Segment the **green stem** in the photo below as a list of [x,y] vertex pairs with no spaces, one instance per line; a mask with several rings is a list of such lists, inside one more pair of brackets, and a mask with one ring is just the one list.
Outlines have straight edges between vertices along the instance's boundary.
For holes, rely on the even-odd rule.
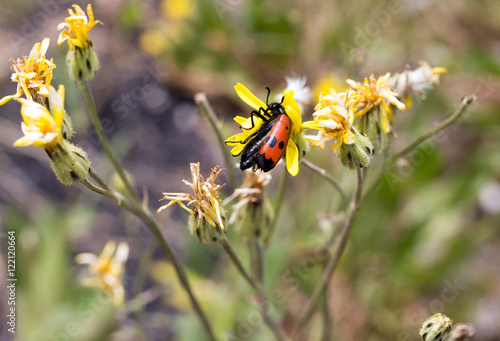
[[262,259],[259,255],[258,252],[259,254],[257,243],[258,242],[256,237],[249,239],[247,243],[247,244],[250,257],[251,268],[254,275],[259,284],[263,282],[262,267]]
[[139,203],[140,201],[128,179],[123,169],[117,160],[113,152],[110,144],[105,134],[97,113],[94,100],[91,92],[89,82],[79,82],[78,84],[80,89],[83,93],[88,107],[90,112],[90,116],[99,138],[105,151],[113,165],[116,171],[119,175],[123,182],[131,198],[135,201]]
[[264,236],[264,247],[266,250],[269,246],[273,235],[277,226],[278,217],[284,200],[284,196],[286,188],[286,184],[288,176],[288,171],[284,170],[279,187],[278,192],[278,199],[277,199],[275,211],[273,219],[269,227],[268,233]]
[[145,208],[138,203],[133,202],[114,191],[106,191],[96,186],[86,179],[81,182],[88,188],[97,193],[105,196],[115,201],[122,207],[137,216],[149,229],[153,236],[159,243],[161,248],[174,267],[179,281],[189,297],[195,312],[200,319],[207,334],[210,340],[215,341],[216,339],[214,335],[210,324],[206,316],[203,312],[197,300],[194,295],[182,264],[180,260],[174,252],[170,245],[161,232],[160,229],[150,211]]
[[89,175],[96,181],[98,185],[102,187],[104,190],[111,191],[111,189],[108,185],[95,171],[92,167],[91,167],[89,171]]
[[331,317],[329,309],[329,297],[327,287],[325,287],[325,290],[323,294],[322,315],[323,313],[323,330],[322,341],[329,341],[332,339],[331,336],[331,328],[333,324],[331,322]]
[[371,176],[364,189],[363,198],[370,194],[383,176],[385,171],[395,163],[400,158],[406,155],[417,147],[423,142],[459,119],[463,114],[469,105],[475,100],[476,96],[474,95],[469,95],[463,99],[459,108],[451,115],[443,121],[423,134],[412,143],[396,154],[389,158],[384,153],[384,160],[382,165],[378,171]]
[[153,257],[154,252],[158,244],[155,238],[150,238],[150,239],[145,247],[145,250],[142,252],[137,269],[138,269],[135,277],[132,289],[132,296],[135,297],[143,290],[149,267],[149,265]]
[[446,119],[422,135],[418,138],[412,143],[401,151],[397,153],[390,159],[390,163],[394,162],[399,158],[404,156],[410,152],[414,149],[420,144],[435,134],[448,126],[454,122],[459,119],[469,105],[476,99],[476,95],[471,95],[464,98],[460,107],[451,115]]
[[240,273],[254,290],[258,294],[261,307],[261,312],[264,318],[264,320],[268,326],[274,334],[277,340],[287,340],[287,336],[281,327],[279,323],[273,316],[270,312],[269,302],[267,298],[264,290],[262,286],[256,281],[254,277],[249,274],[237,256],[227,238],[224,236],[219,239],[219,242],[230,259],[236,267]]
[[330,280],[343,252],[345,249],[353,224],[356,213],[359,208],[359,204],[362,196],[363,170],[359,169],[357,172],[358,182],[356,191],[351,201],[349,209],[349,213],[341,231],[340,235],[336,242],[332,256],[331,256],[319,282],[314,290],[312,295],[306,305],[304,312],[298,322],[293,334],[293,340],[298,340],[300,333],[312,316],[316,305],[323,292]]
[[346,210],[348,206],[348,197],[344,189],[338,180],[327,172],[326,170],[316,165],[304,158],[302,161],[303,164],[310,169],[316,172],[330,182],[339,193],[341,197],[342,205],[342,210]]
[[216,134],[219,145],[221,149],[224,160],[229,177],[230,183],[233,189],[237,188],[237,184],[232,160],[232,156],[229,152],[226,145],[220,129],[220,124],[205,94],[203,93],[199,93],[195,95],[195,101],[200,108],[204,115],[207,120]]

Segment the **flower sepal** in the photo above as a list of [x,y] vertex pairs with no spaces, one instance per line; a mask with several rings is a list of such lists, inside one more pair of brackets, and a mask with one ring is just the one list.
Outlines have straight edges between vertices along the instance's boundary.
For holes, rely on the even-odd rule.
[[370,165],[372,157],[374,153],[374,149],[369,137],[359,131],[355,128],[353,126],[351,131],[354,133],[355,142],[351,144],[341,144],[339,148],[335,150],[338,155],[340,159],[342,164],[352,170],[368,167]]
[[71,185],[82,181],[88,178],[90,169],[90,162],[84,150],[66,140],[62,140],[61,142],[52,146],[45,148],[50,160],[50,164],[52,169],[60,182],[65,185]]
[[188,228],[191,234],[196,238],[199,243],[204,244],[210,244],[217,241],[225,234],[224,230],[223,230],[218,227],[213,227],[207,220],[197,216],[196,214],[191,214],[193,215],[189,215],[188,222]]
[[99,62],[97,54],[91,42],[88,47],[84,49],[82,49],[77,46],[73,49],[69,49],[66,60],[69,71],[70,78],[76,82],[85,82],[91,80],[94,76],[96,72],[99,68]]

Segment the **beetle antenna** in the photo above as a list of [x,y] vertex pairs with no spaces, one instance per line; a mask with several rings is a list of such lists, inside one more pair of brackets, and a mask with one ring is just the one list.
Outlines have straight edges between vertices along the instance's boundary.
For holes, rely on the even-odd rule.
[[281,101],[280,104],[282,104],[284,100],[284,96],[283,96]]
[[266,100],[266,104],[267,106],[269,105],[268,102],[270,94],[270,89],[267,85],[265,88],[266,88],[268,92]]

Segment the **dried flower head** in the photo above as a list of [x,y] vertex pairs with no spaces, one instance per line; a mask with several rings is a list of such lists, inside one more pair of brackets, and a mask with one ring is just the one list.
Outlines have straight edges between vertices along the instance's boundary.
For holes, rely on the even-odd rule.
[[240,199],[237,203],[232,206],[233,212],[229,221],[231,223],[233,223],[239,210],[246,205],[251,204],[261,205],[264,198],[264,189],[269,183],[271,179],[271,175],[260,170],[254,171],[246,169],[245,172],[245,177],[241,186],[234,191],[232,195],[223,202],[227,203],[236,198]]
[[240,188],[235,189],[234,193],[224,201],[225,204],[237,198],[240,200],[232,206],[233,211],[229,221],[231,224],[235,223],[237,230],[249,238],[261,236],[265,226],[268,226],[274,215],[274,211],[272,206],[265,195],[265,188],[271,180],[271,175],[260,170],[252,171],[247,169],[245,172],[245,178]]
[[88,264],[88,274],[81,279],[81,286],[101,288],[112,295],[114,305],[118,307],[123,304],[125,291],[123,286],[122,279],[125,267],[125,263],[128,258],[129,250],[128,243],[122,242],[117,246],[115,241],[108,241],[103,250],[99,256],[91,253],[82,253],[75,256],[75,261],[80,264]]
[[28,57],[19,58],[15,61],[13,60],[11,80],[17,83],[17,92],[13,95],[3,97],[0,101],[0,106],[12,99],[18,98],[24,94],[28,100],[37,102],[41,104],[45,104],[45,99],[49,94],[49,89],[50,83],[53,77],[52,71],[56,66],[51,59],[47,61],[45,54],[48,48],[50,42],[50,38],[46,38],[40,43],[36,43],[32,49]]
[[368,80],[366,77],[363,83],[358,82],[348,79],[347,82],[355,92],[351,98],[351,105],[353,105],[354,115],[354,120],[378,108],[378,111],[383,131],[388,134],[391,130],[391,126],[390,123],[394,122],[393,110],[392,106],[396,106],[398,109],[403,110],[407,107],[397,98],[398,94],[391,89],[390,79],[390,75],[389,73],[376,79],[373,73]]
[[392,83],[393,87],[399,95],[400,98],[404,98],[407,108],[411,107],[411,94],[418,94],[423,100],[425,97],[425,92],[427,91],[435,85],[439,85],[439,79],[441,74],[447,72],[447,69],[443,67],[436,67],[432,68],[427,62],[421,60],[419,68],[412,70],[406,70],[402,73],[396,74],[392,78]]
[[[173,193],[163,192],[164,198],[159,200],[171,200],[168,204],[159,208],[157,212],[160,212],[175,203],[179,204],[183,208],[197,218],[198,222],[205,220],[214,228],[220,227],[223,231],[224,227],[220,206],[221,200],[219,197],[219,192],[222,186],[215,183],[216,178],[223,169],[217,166],[213,168],[209,178],[205,181],[203,177],[200,173],[200,163],[191,163],[190,166],[192,178],[192,183],[185,180],[182,181],[193,189],[194,194],[182,193]],[[187,201],[187,206],[182,202]],[[192,209],[188,207],[190,205]]]

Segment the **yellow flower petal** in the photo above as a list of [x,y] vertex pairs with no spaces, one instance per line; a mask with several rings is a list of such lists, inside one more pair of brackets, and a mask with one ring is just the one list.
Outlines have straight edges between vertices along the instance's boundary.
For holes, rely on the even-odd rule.
[[286,150],[286,163],[287,169],[292,176],[296,176],[298,174],[299,170],[299,159],[298,161],[299,154],[298,149],[294,142],[290,139],[289,139]]
[[241,99],[248,105],[255,109],[255,110],[259,110],[260,107],[265,108],[263,109],[267,108],[267,105],[250,92],[245,86],[240,83],[238,83],[234,88],[240,98]]
[[242,152],[246,145],[247,144],[238,144],[231,150],[231,154],[234,156],[238,156]]

